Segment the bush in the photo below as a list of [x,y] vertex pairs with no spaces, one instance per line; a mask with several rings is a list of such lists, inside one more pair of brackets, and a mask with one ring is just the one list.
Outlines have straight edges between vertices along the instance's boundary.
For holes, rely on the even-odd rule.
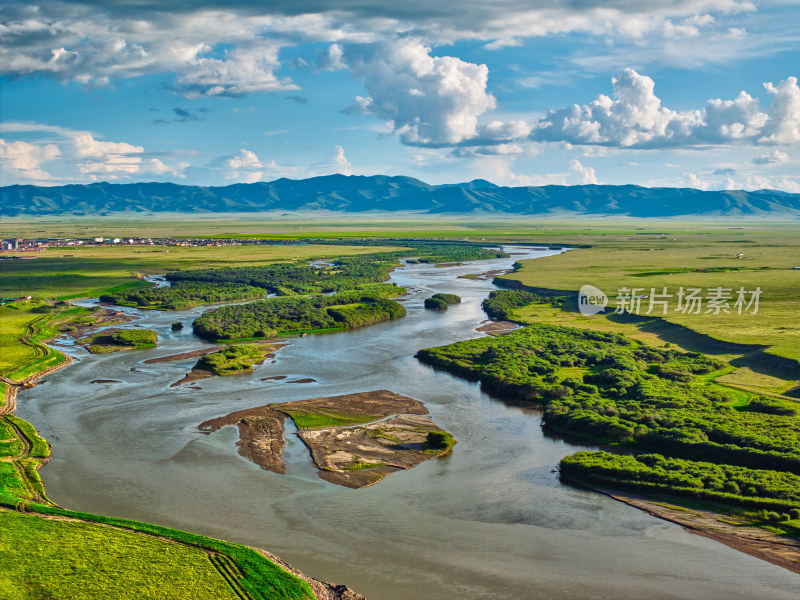
[[424,445],[425,449],[434,450],[442,450],[447,449],[453,446],[455,442],[453,438],[449,433],[442,431],[430,431],[427,435]]
[[444,301],[448,304],[457,304],[462,302],[461,298],[457,295],[453,294],[437,293],[431,297],[437,299]]
[[424,308],[429,310],[433,310],[442,311],[447,310],[448,305],[446,301],[434,297],[432,297],[424,300]]
[[156,331],[144,329],[124,329],[114,333],[112,337],[112,344],[123,346],[138,346],[155,345],[159,339]]
[[749,403],[745,406],[745,410],[764,414],[786,416],[795,416],[798,412],[786,403],[776,399],[762,396],[758,398],[751,399]]

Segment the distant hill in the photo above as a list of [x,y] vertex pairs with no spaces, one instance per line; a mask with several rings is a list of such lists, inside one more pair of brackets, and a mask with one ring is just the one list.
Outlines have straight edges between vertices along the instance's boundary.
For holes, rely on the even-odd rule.
[[509,215],[561,214],[606,215],[641,217],[718,216],[743,216],[800,218],[800,195],[771,190],[747,191],[704,191],[687,188],[648,188],[631,185],[616,186],[604,185],[521,187],[502,187],[481,179],[465,183],[434,186],[410,177],[332,175],[301,180],[281,179],[274,181],[216,187],[206,187],[161,183],[110,184],[106,183],[44,187],[25,185],[0,187],[0,215],[100,215],[124,212],[144,213],[161,212],[202,213],[319,210],[347,212],[388,211],[414,211],[427,214],[458,213]]

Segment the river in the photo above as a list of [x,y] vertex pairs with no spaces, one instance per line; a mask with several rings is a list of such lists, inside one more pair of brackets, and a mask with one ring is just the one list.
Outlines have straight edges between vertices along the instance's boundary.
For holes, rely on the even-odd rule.
[[[61,347],[80,360],[19,395],[18,415],[32,422],[53,445],[53,459],[40,471],[50,499],[68,508],[152,522],[268,549],[314,578],[346,584],[372,600],[445,599],[739,599],[798,598],[799,576],[661,520],[599,494],[561,484],[554,469],[562,457],[584,447],[542,434],[540,413],[507,406],[483,393],[477,385],[420,364],[413,356],[417,350],[479,336],[475,329],[486,317],[479,305],[494,287],[490,282],[456,276],[509,267],[514,260],[550,255],[555,252],[508,248],[523,255],[442,268],[413,264],[395,270],[391,280],[413,289],[406,318],[354,331],[294,338],[271,362],[256,368],[253,374],[199,381],[201,390],[169,386],[189,370],[196,360],[146,365],[143,360],[194,350],[206,345],[192,336],[190,323],[204,308],[172,312],[145,312],[137,324],[158,330],[160,341],[157,349],[95,356],[75,347]],[[353,491],[318,480],[308,453],[287,422],[286,476],[267,472],[236,454],[237,429],[228,426],[209,436],[196,430],[201,421],[255,405],[387,388],[423,401],[437,424],[459,440],[451,455],[390,476],[372,487]],[[422,300],[435,292],[457,293],[464,301],[442,313],[423,310]],[[188,325],[183,331],[171,332],[170,323],[179,320]],[[287,380],[260,381],[274,375],[288,375]],[[287,383],[300,378],[315,378],[314,383]]]

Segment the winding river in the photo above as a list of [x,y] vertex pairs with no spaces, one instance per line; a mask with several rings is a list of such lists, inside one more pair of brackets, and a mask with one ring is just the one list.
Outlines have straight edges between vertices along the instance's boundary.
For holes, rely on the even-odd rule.
[[[54,445],[53,459],[40,471],[51,500],[69,508],[147,521],[265,548],[312,576],[351,587],[372,600],[447,599],[796,599],[800,590],[800,577],[601,495],[561,484],[554,469],[560,458],[582,447],[542,434],[539,413],[507,406],[481,392],[479,386],[422,365],[412,357],[418,349],[480,336],[474,329],[486,318],[479,305],[494,287],[490,281],[457,278],[461,275],[509,267],[514,260],[550,255],[553,251],[508,248],[523,255],[442,268],[413,264],[395,270],[391,280],[415,290],[406,302],[407,318],[354,331],[297,338],[252,374],[169,387],[186,373],[196,359],[147,365],[143,360],[194,350],[205,344],[192,336],[190,323],[204,308],[169,313],[147,312],[137,324],[159,331],[158,349],[93,356],[79,348],[61,347],[80,360],[47,378],[43,384],[20,393],[18,415],[32,422]],[[372,390],[387,389],[422,400],[438,425],[453,433],[458,442],[452,455],[391,476],[375,486],[354,491],[318,480],[307,452],[287,421],[286,476],[267,472],[236,454],[237,429],[228,426],[209,436],[198,432],[197,425],[207,419],[261,404]],[[423,299],[438,291],[459,294],[464,301],[442,313],[423,310]],[[170,324],[179,319],[188,327],[172,333]],[[288,382],[313,377],[314,383]],[[281,374],[287,379],[261,381]]]

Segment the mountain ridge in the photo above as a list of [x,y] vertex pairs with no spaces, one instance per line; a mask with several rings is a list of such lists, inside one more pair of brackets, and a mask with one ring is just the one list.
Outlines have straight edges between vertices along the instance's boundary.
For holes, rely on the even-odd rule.
[[0,216],[99,215],[114,213],[251,213],[269,211],[321,210],[338,212],[411,211],[428,214],[544,215],[548,214],[609,215],[635,217],[744,216],[800,218],[800,194],[772,190],[744,191],[706,191],[689,188],[651,188],[634,185],[602,185],[505,187],[480,179],[455,184],[433,185],[411,177],[378,175],[370,176],[329,175],[297,180],[282,178],[270,182],[238,183],[225,186],[196,186],[164,182],[118,184],[105,182],[46,187],[29,185],[0,186]]

